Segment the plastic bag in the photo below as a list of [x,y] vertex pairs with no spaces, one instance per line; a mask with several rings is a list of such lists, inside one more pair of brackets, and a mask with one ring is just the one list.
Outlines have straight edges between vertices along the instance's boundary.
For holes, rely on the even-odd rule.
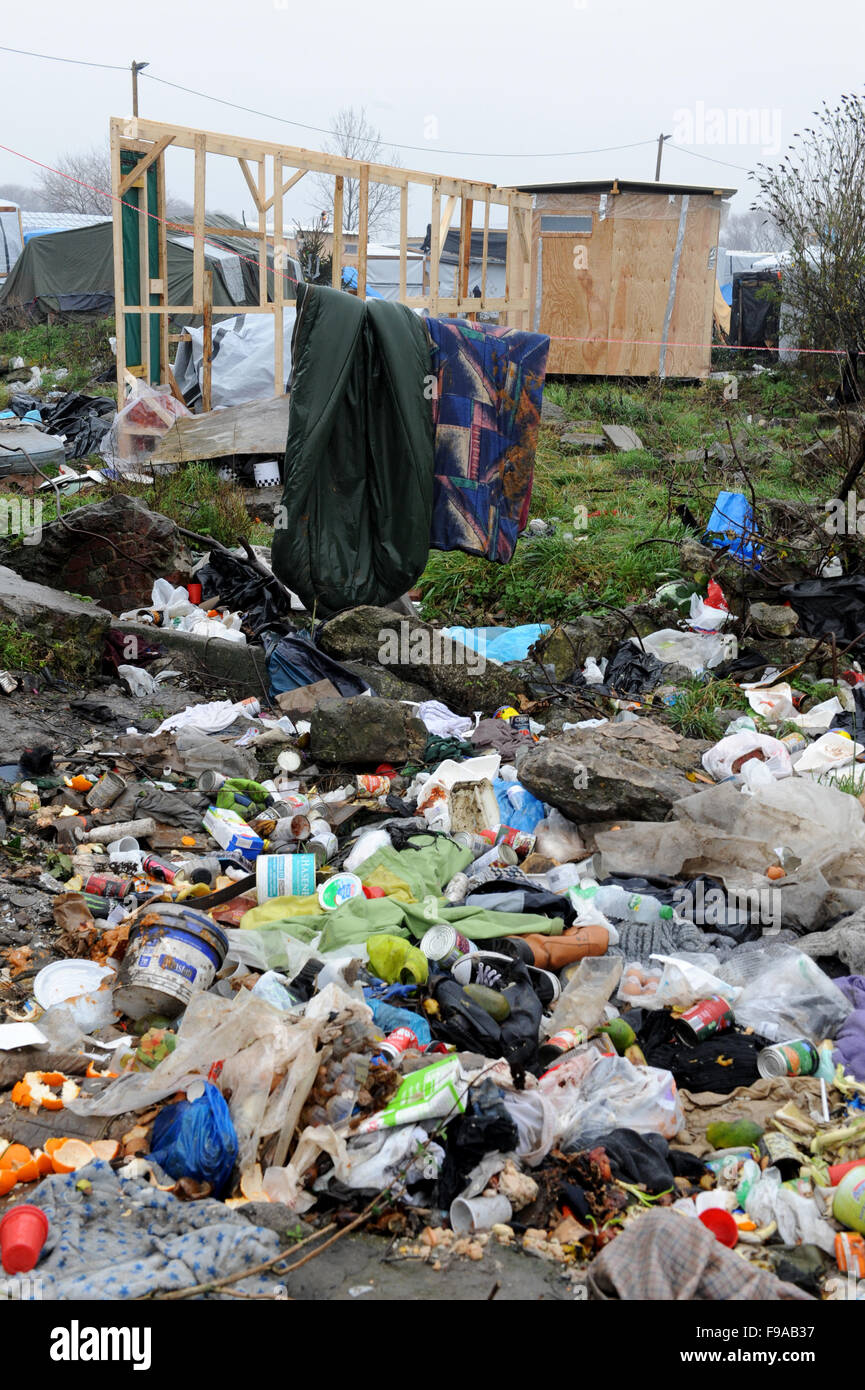
[[792,697],[792,689],[788,683],[780,683],[769,688],[762,687],[747,690],[747,700],[754,712],[764,718],[768,723],[775,724],[791,718],[796,712]]
[[719,964],[717,957],[708,953],[672,957],[653,953],[649,959],[660,964],[662,971],[657,988],[649,999],[639,1001],[644,1008],[657,1009],[665,1006],[686,1008],[700,1000],[719,995],[733,1003],[741,992],[739,988],[731,985],[714,973]]
[[544,819],[546,806],[518,782],[507,782],[497,778],[493,784],[502,824],[526,833],[531,834]]
[[817,739],[797,758],[794,766],[797,774],[812,773],[817,775],[837,769],[846,767],[865,750],[862,744],[855,743],[843,734],[827,733]]
[[188,417],[192,414],[183,402],[177,400],[167,386],[153,387],[139,381],[133,394],[117,415],[100,446],[100,454],[113,469],[120,473],[148,472],[147,461],[161,438],[173,425],[176,419]]
[[552,1014],[544,1018],[542,1026],[545,1036],[551,1036],[564,1028],[582,1027],[588,1031],[598,1025],[604,1013],[604,1008],[621,978],[623,961],[619,955],[582,958],[561,995]]
[[643,638],[643,644],[647,652],[664,664],[674,663],[686,666],[694,675],[719,664],[728,654],[726,642],[719,635],[680,631],[676,629],[661,629]]
[[736,1024],[743,1028],[752,1027],[755,1032],[774,1042],[802,1036],[816,1043],[825,1038],[832,1038],[852,1010],[852,1005],[815,961],[795,948],[781,943],[767,944],[762,940],[751,948],[737,951],[724,966],[730,984],[743,986],[742,992],[733,1005]]
[[166,1107],[158,1114],[153,1124],[151,1139],[150,1156],[167,1173],[174,1178],[189,1177],[211,1184],[214,1196],[220,1196],[232,1174],[238,1153],[238,1142],[227,1104],[218,1089],[212,1083],[203,1083],[203,1094]]
[[537,1166],[551,1149],[555,1134],[555,1111],[547,1096],[539,1090],[525,1091],[520,1092],[504,1091],[503,1102],[505,1107],[516,1126],[518,1135],[517,1155],[530,1166]]
[[672,1140],[684,1124],[684,1115],[674,1079],[670,1072],[649,1066],[635,1066],[624,1057],[599,1055],[599,1060],[571,1099],[570,1112],[559,1146],[565,1151],[586,1148],[594,1140],[614,1129],[630,1129],[639,1133],[656,1132]]
[[729,617],[729,611],[725,608],[713,607],[702,599],[698,594],[692,594],[690,603],[689,627],[694,630],[706,632],[714,632],[723,627]]
[[538,822],[535,828],[535,851],[544,856],[554,859],[560,864],[576,861],[585,857],[586,851],[583,841],[576,826],[556,808],[552,808],[546,818]]
[[751,759],[761,762],[773,779],[791,776],[793,768],[789,752],[782,742],[768,735],[743,730],[726,736],[704,753],[701,760],[704,769],[718,780],[739,774]]

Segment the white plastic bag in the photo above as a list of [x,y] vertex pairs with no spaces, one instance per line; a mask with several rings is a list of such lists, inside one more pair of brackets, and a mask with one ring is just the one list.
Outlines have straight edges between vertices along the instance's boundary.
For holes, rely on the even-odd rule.
[[[726,736],[704,753],[701,760],[704,769],[719,781],[738,774],[747,763],[739,763],[745,755],[755,752],[759,755],[756,760],[761,762],[774,779],[790,776],[792,772],[792,764],[789,752],[782,742],[768,735],[743,731]],[[736,763],[740,766],[734,770]]]
[[723,638],[716,634],[701,634],[693,632],[683,632],[676,629],[661,629],[643,638],[643,647],[663,663],[676,663],[688,667],[695,675],[720,664],[725,658],[727,647]]
[[852,1009],[852,1005],[815,961],[794,947],[779,942],[768,944],[760,942],[750,949],[737,951],[725,964],[725,972],[731,984],[743,986],[734,1006],[735,1022],[742,1028],[750,1027],[773,1042],[803,1036],[816,1043],[825,1038],[833,1038]]
[[191,413],[183,402],[177,400],[167,386],[153,387],[137,381],[134,392],[118,412],[111,427],[100,444],[100,453],[108,465],[119,473],[146,471],[146,463],[161,438],[173,425],[178,418],[190,417]]
[[768,688],[763,687],[746,690],[748,702],[755,713],[763,717],[768,723],[775,724],[791,718],[796,712],[792,697],[792,690],[789,684],[785,682]]
[[697,594],[691,594],[690,607],[689,626],[693,629],[711,632],[717,631],[724,626],[730,615],[728,609],[720,609],[711,606]]
[[535,829],[535,848],[536,852],[562,863],[572,862],[584,858],[586,854],[585,846],[576,826],[557,809],[552,808],[546,818],[538,823]]
[[566,1126],[558,1146],[565,1151],[584,1148],[597,1138],[617,1128],[628,1128],[640,1133],[657,1132],[672,1140],[684,1124],[684,1114],[674,1078],[670,1072],[649,1066],[636,1066],[623,1057],[599,1055],[599,1060],[572,1099]]

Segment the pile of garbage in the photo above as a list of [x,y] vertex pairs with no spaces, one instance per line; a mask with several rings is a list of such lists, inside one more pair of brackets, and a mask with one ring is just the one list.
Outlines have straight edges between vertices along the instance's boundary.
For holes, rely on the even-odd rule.
[[[491,665],[475,684],[441,662],[431,699],[384,698],[349,660],[365,611],[335,617],[315,638],[296,634],[268,643],[270,691],[186,705],[147,730],[99,731],[72,757],[39,748],[4,774],[8,884],[37,889],[42,911],[0,951],[0,1250],[7,1273],[37,1268],[45,1297],[127,1297],[204,1287],[203,1269],[253,1292],[279,1278],[280,1231],[380,1230],[435,1269],[506,1246],[552,1262],[596,1297],[845,1297],[848,1275],[865,1275],[865,817],[861,801],[837,780],[865,754],[857,737],[861,675],[853,666],[836,695],[799,714],[795,689],[769,672],[741,687],[749,707],[716,743],[680,737],[661,717],[671,706],[621,697],[623,656],[587,653],[571,692],[593,715],[561,720],[552,697],[493,703],[492,690],[519,687],[515,667]],[[207,615],[200,591],[159,581],[153,601],[160,623],[243,641],[229,611]],[[686,641],[715,641],[727,618],[716,587],[692,604]],[[626,656],[666,664],[663,629]],[[664,1293],[640,1283],[637,1266],[650,1258]],[[178,1244],[153,1255],[154,1228]],[[793,722],[795,738],[764,731]],[[135,690],[135,663],[119,670]]]

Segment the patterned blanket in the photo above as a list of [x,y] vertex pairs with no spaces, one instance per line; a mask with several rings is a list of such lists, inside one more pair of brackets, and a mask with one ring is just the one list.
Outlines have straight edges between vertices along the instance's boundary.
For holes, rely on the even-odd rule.
[[430,548],[463,551],[503,563],[510,561],[517,539],[528,519],[549,340],[547,336],[505,327],[481,325],[462,320],[429,318],[425,321],[433,340],[433,369],[437,378],[433,412],[435,428],[435,473]]

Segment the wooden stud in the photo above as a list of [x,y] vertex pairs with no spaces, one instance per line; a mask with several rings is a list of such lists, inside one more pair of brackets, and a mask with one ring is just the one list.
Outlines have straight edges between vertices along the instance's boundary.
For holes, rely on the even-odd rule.
[[238,162],[247,184],[256,210],[260,213],[262,210],[262,201],[260,191],[260,187],[257,188],[245,158],[239,158]]
[[342,282],[341,278],[343,251],[344,179],[342,175],[336,175],[334,181],[331,284],[333,288],[341,288]]
[[488,193],[484,200],[484,221],[481,271],[481,298],[480,305],[481,309],[486,309],[487,287],[488,255],[489,226],[490,216],[490,199]]
[[195,315],[200,315],[203,310],[204,280],[205,263],[204,252],[205,201],[206,195],[206,137],[202,132],[195,136],[193,212],[194,240],[193,249],[193,299]]
[[408,188],[406,184],[400,191],[399,245],[400,249],[399,270],[399,298],[401,302],[405,300],[407,291],[407,229],[408,207]]
[[206,270],[204,278],[203,333],[202,360],[202,410],[207,413],[211,410],[212,396],[212,346],[213,316],[212,312],[213,302],[213,270]]
[[[471,251],[471,237],[473,214],[473,201],[469,199],[463,199],[462,204],[460,236],[459,269],[460,273],[457,292],[460,299],[468,299]],[[477,315],[473,312],[468,316],[473,320]]]
[[122,409],[124,403],[126,318],[125,311],[125,283],[123,257],[122,224],[122,205],[118,198],[121,179],[120,137],[119,122],[113,118],[110,125],[110,148],[112,191],[113,229],[114,294],[116,331],[116,355],[117,409]]
[[369,184],[369,165],[362,163],[358,189],[358,206],[359,210],[357,280],[357,298],[363,300],[366,296],[367,257],[368,249]]
[[[166,193],[165,155],[163,150],[156,160],[157,206],[158,282],[158,288],[152,291],[159,296],[161,305],[169,300],[167,256]],[[168,382],[170,371],[169,363],[168,316],[158,317],[159,346],[159,377],[160,383]]]
[[[293,174],[282,187],[281,194],[282,197],[298,182],[303,178],[308,171],[305,169],[300,169]],[[263,211],[268,212],[271,207],[275,205],[276,191],[264,204]],[[274,156],[275,162],[278,158],[281,168],[282,166],[282,156]]]
[[284,359],[284,279],[286,272],[285,262],[287,249],[283,241],[283,215],[282,160],[280,156],[274,156],[274,190],[273,203],[274,217],[273,221],[274,231],[274,396],[284,395],[285,386]]
[[267,216],[264,210],[264,204],[266,196],[266,162],[263,156],[258,163],[258,194],[257,203],[259,211],[259,252],[258,256],[259,270],[259,304],[265,306],[269,303],[268,288],[267,235]]
[[431,203],[429,281],[428,308],[431,316],[437,316],[439,309],[439,272],[440,250],[441,198],[438,185],[434,182]]

